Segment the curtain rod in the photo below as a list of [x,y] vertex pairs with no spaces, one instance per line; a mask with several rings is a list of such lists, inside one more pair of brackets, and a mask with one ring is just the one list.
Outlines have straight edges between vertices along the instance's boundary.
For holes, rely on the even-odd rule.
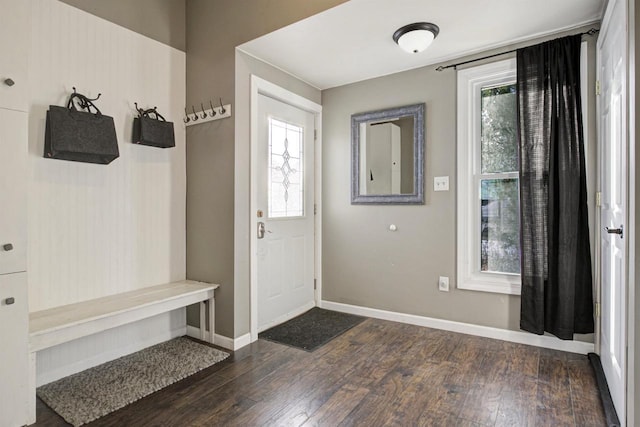
[[[457,69],[458,66],[467,64],[499,56],[515,52],[519,49],[511,50],[486,56],[466,61],[445,66],[440,66],[436,68],[436,71],[442,71],[446,69],[452,68]],[[595,28],[592,28],[587,31],[579,34],[582,35],[587,35],[592,36],[599,32],[599,29]]]

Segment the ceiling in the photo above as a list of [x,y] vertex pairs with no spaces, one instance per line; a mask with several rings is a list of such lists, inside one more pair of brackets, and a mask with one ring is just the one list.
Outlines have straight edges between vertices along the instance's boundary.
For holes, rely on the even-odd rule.
[[[379,0],[351,0],[338,6],[241,45],[239,49],[279,68],[320,89],[325,89],[441,62],[494,48],[599,21],[605,0]],[[440,28],[440,34],[427,50],[417,54],[404,53],[392,40],[393,31],[404,25],[421,21],[436,23]]]

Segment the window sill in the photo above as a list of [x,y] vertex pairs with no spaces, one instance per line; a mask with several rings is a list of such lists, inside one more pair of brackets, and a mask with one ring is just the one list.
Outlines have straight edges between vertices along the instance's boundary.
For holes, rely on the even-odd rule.
[[467,281],[462,281],[456,286],[459,289],[486,292],[520,296],[521,292],[521,286],[520,282],[514,283],[509,283],[505,282],[501,283],[493,282],[466,280]]

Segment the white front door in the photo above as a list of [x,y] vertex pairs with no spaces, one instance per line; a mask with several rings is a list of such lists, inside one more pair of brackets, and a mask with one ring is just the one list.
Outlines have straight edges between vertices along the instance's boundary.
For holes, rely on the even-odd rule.
[[261,94],[258,97],[258,134],[256,152],[257,166],[252,172],[257,174],[256,202],[257,208],[253,215],[254,232],[257,236],[256,250],[258,301],[258,332],[290,319],[315,305],[314,280],[314,114]]
[[601,307],[600,354],[603,368],[617,413],[624,426],[625,415],[626,349],[626,312],[627,286],[625,273],[626,267],[626,240],[625,229],[627,214],[627,151],[626,58],[626,7],[623,0],[614,0],[609,3],[598,41],[598,70],[601,92],[599,99],[599,139],[600,149],[601,223],[603,227],[600,233],[601,257]]

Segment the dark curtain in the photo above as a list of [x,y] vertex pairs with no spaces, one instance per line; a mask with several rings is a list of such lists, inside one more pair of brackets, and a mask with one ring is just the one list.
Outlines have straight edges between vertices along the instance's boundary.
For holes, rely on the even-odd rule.
[[546,331],[562,339],[573,339],[573,333],[589,333],[594,331],[592,292],[592,266],[590,254],[580,91],[580,53],[581,35],[574,35],[517,50],[517,98],[518,132],[520,155],[521,257],[521,275],[522,283],[520,324],[522,329],[537,334],[542,334]]

